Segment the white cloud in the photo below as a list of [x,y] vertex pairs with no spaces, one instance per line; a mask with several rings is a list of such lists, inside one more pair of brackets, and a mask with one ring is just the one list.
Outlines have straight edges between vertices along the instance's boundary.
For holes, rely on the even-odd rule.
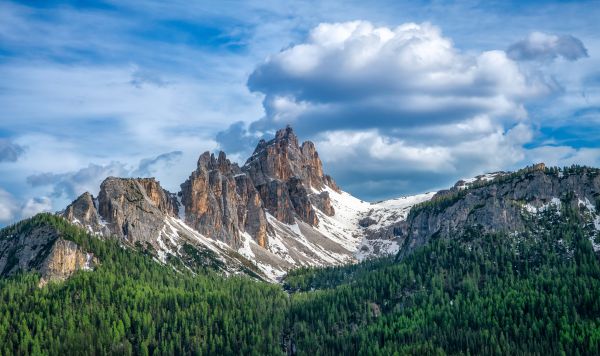
[[271,56],[252,73],[248,81],[249,89],[264,94],[265,118],[250,125],[255,130],[271,130],[283,124],[292,123],[302,132],[311,133],[340,129],[353,130],[424,127],[454,124],[463,125],[477,117],[483,117],[495,124],[514,124],[528,117],[523,104],[526,100],[550,93],[555,88],[537,76],[528,76],[502,51],[487,51],[476,54],[463,53],[455,48],[451,40],[443,36],[438,28],[428,23],[420,24],[408,23],[395,28],[377,27],[366,21],[355,21],[343,23],[321,24],[313,29],[305,42],[291,47]]
[[[366,178],[357,170],[365,170],[372,174],[370,185],[374,190],[377,181],[389,187],[390,180],[406,178],[410,175],[465,176],[514,166],[527,157],[523,145],[531,141],[533,134],[525,104],[554,92],[557,87],[543,76],[527,73],[503,51],[463,52],[455,47],[452,40],[442,35],[440,29],[428,23],[407,23],[394,28],[376,26],[366,21],[320,24],[311,31],[305,42],[290,47],[268,57],[250,76],[247,84],[251,90],[264,94],[265,117],[248,125],[248,131],[229,130],[229,134],[247,137],[257,132],[267,132],[291,123],[301,136],[314,138],[327,168],[345,184],[355,186]],[[226,150],[225,142],[236,142],[232,137],[220,137],[219,141]],[[414,190],[431,188],[418,183]],[[430,184],[436,180],[424,179]]]
[[527,150],[527,156],[531,162],[543,162],[547,165],[552,166],[569,166],[573,164],[585,165],[595,167],[600,167],[600,148],[575,148],[568,146],[554,146],[546,145]]
[[0,225],[13,223],[21,219],[27,218],[41,212],[52,211],[52,202],[50,198],[46,197],[35,197],[27,199],[22,205],[8,192],[0,188]]

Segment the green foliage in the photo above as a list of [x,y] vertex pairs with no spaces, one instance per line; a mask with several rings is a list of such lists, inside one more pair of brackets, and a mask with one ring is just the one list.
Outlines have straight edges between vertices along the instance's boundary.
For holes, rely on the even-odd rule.
[[[41,215],[19,225],[22,230],[42,223],[55,225],[65,238],[71,239],[97,255],[102,263],[94,272],[79,272],[65,282],[37,288],[39,277],[31,272],[0,280],[0,354],[134,354],[138,355],[165,354],[349,354],[391,355],[396,354],[600,354],[600,264],[577,213],[564,203],[559,221],[553,218],[557,212],[549,212],[539,218],[544,228],[520,235],[483,234],[475,228],[451,239],[436,239],[402,260],[382,259],[340,267],[299,269],[290,273],[284,283],[284,288],[243,277],[224,278],[207,269],[196,275],[158,264],[145,252],[121,248],[116,241],[97,239],[51,215]],[[20,231],[12,227],[0,233],[0,239]],[[190,249],[190,258],[202,259]]]

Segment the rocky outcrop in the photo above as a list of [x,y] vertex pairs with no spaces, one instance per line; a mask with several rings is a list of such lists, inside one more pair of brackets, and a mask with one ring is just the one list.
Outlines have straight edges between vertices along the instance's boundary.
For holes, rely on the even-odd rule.
[[309,197],[311,202],[317,209],[321,211],[325,214],[329,216],[335,216],[335,210],[332,204],[330,196],[326,190],[317,194],[310,194]]
[[63,239],[56,228],[48,224],[43,224],[36,226],[29,226],[25,223],[21,229],[17,229],[13,234],[0,237],[0,276],[9,276],[21,271],[36,271],[41,274],[40,287],[51,281],[63,281],[79,270],[91,270],[100,262],[91,253],[87,253],[78,245],[71,241]]
[[185,210],[185,221],[205,236],[223,241],[236,248],[241,246],[241,235],[247,231],[262,247],[266,246],[267,240],[267,224],[260,197],[252,182],[246,174],[242,172],[238,165],[230,161],[222,151],[216,158],[213,154],[206,152],[199,157],[197,168],[181,187],[181,200]]
[[59,238],[54,243],[49,254],[42,264],[39,270],[42,277],[39,282],[39,286],[43,286],[52,281],[64,281],[76,271],[81,270],[93,270],[95,266],[99,263],[97,258],[93,254],[84,252],[77,243]]
[[110,236],[111,232],[107,225],[104,223],[103,219],[99,214],[97,208],[97,202],[91,194],[87,192],[85,192],[69,205],[61,214],[65,218],[74,224],[79,226],[85,229],[89,232],[102,236]]
[[[339,189],[331,177],[324,175],[321,161],[313,143],[308,141],[299,146],[297,138],[290,126],[277,132],[274,139],[270,141],[261,140],[257,146],[253,154],[246,162],[242,169],[251,178],[260,194],[266,209],[279,221],[289,224],[293,224],[296,217],[312,226],[318,225],[318,218],[311,202],[315,202],[325,209],[326,214],[332,216],[334,212],[328,197],[319,193],[326,187],[339,191]],[[314,194],[319,196],[311,199]]]
[[91,232],[105,236],[115,235],[131,243],[140,242],[148,242],[156,245],[156,238],[163,227],[165,216],[178,216],[178,205],[176,196],[163,189],[158,181],[153,178],[121,178],[109,177],[102,182],[97,200],[87,192],[83,194],[67,207],[62,214],[68,220],[87,229]]
[[467,228],[475,226],[485,232],[519,232],[527,228],[528,216],[552,206],[560,208],[560,204],[569,204],[575,207],[583,206],[590,210],[594,210],[600,196],[600,170],[582,167],[563,170],[547,169],[542,165],[537,165],[512,174],[504,174],[496,179],[460,190],[456,189],[439,193],[429,202],[414,207],[407,219],[388,228],[386,232],[403,240],[403,251],[410,251],[424,244],[433,236],[448,238],[455,234],[459,234]]
[[235,260],[241,255],[255,262],[271,279],[296,265],[321,265],[345,263],[354,259],[353,250],[360,241],[360,235],[335,212],[339,208],[342,214],[353,214],[354,207],[345,206],[350,196],[340,191],[332,178],[324,174],[322,163],[313,142],[300,143],[290,127],[278,131],[272,140],[259,142],[254,153],[241,168],[229,160],[222,151],[217,155],[206,152],[199,157],[196,168],[181,186],[181,191],[176,195],[169,193],[154,179],[127,179],[110,177],[103,182],[97,199],[88,194],[83,194],[62,213],[67,219],[98,235],[119,237],[129,246],[136,246],[152,251],[159,261],[166,263],[173,257],[191,261],[197,259],[186,255],[183,245],[199,249],[204,257],[207,249],[219,255],[216,259]]

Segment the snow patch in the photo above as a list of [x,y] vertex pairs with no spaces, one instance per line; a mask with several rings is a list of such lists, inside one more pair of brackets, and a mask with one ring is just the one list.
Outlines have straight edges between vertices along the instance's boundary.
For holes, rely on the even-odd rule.
[[90,271],[93,270],[92,265],[91,263],[93,258],[93,254],[89,253],[86,253],[86,261],[83,267],[83,271],[84,270]]
[[372,212],[367,216],[376,221],[376,223],[368,227],[369,230],[376,231],[400,221],[406,220],[411,208],[415,205],[432,199],[436,192],[428,192],[428,193],[411,196],[406,196],[394,199],[383,201],[372,205]]
[[539,207],[535,207],[537,206],[528,203],[524,205],[524,209],[531,214],[536,214],[541,213],[553,206],[558,210],[558,214],[560,215],[560,211],[562,203],[560,199],[556,197],[553,197],[550,201],[550,202],[544,204]]
[[488,182],[493,180],[498,177],[505,175],[507,173],[501,172],[496,172],[492,173],[488,173],[483,175],[477,175],[479,176],[469,178],[465,178],[461,180],[462,184],[454,186],[460,190],[468,188],[471,185],[477,182]]
[[238,252],[243,255],[243,256],[252,260],[255,260],[255,256],[256,257],[251,248],[251,243],[253,243],[254,242],[252,238],[247,232],[243,232],[242,235],[243,241],[243,245],[242,247],[238,249]]

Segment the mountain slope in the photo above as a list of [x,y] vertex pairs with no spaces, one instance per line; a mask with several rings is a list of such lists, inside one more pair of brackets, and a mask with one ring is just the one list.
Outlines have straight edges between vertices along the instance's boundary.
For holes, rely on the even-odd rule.
[[417,205],[412,208],[406,220],[399,222],[391,227],[402,242],[401,253],[406,254],[435,237],[445,238],[475,227],[483,232],[501,232],[517,234],[538,232],[539,228],[537,223],[540,213],[547,211],[554,211],[556,221],[561,219],[560,212],[561,206],[566,205],[576,212],[594,246],[599,238],[600,218],[597,210],[600,205],[600,169],[575,166],[562,169],[554,168],[546,168],[542,163],[513,173],[502,174],[492,179],[486,179],[465,187],[458,185],[447,191],[438,192],[431,200]]
[[[209,267],[189,271],[180,264],[166,265],[157,262],[152,251],[125,247],[116,239],[104,239],[76,227],[59,217],[43,214],[26,221],[27,225],[55,230],[63,239],[94,255],[99,262],[93,271],[81,270],[75,272],[63,283],[49,283],[43,288],[38,288],[41,279],[38,273],[19,273],[0,279],[0,355],[80,355],[84,354],[149,355],[234,354],[282,354],[279,340],[285,317],[287,298],[278,286],[246,277],[231,276],[226,278]],[[25,231],[23,224],[2,230]]]
[[51,224],[41,216],[36,219],[22,221],[16,225],[0,230],[0,276],[9,276],[28,271],[37,271],[42,276],[38,285],[42,286],[52,281],[63,281],[79,270],[92,270],[98,264],[98,260],[94,255],[72,241],[65,240],[63,234],[59,228]]

